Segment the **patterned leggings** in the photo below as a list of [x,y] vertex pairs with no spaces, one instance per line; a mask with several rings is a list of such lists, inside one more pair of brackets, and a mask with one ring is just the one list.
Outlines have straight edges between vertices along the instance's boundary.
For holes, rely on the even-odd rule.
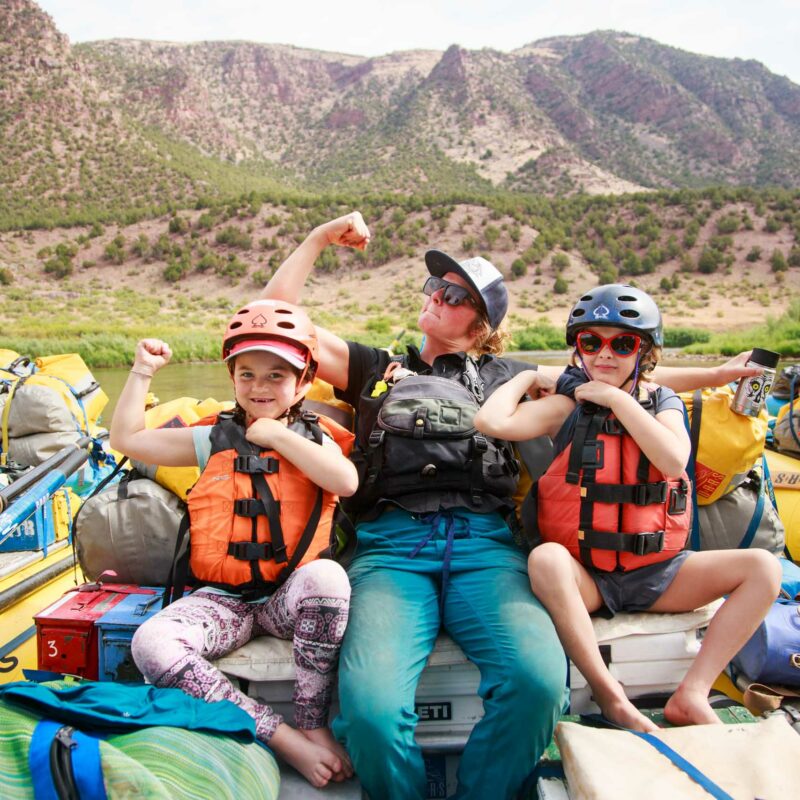
[[210,701],[229,700],[241,707],[255,720],[257,737],[266,743],[284,719],[271,708],[243,694],[210,662],[227,654],[259,635],[269,634],[293,642],[296,681],[293,695],[296,727],[303,729],[326,727],[340,646],[348,620],[350,588],[346,573],[338,563],[328,560],[315,560],[297,569],[276,593],[263,603],[246,603],[237,597],[211,593],[202,589],[175,602],[143,624],[133,637],[132,652],[135,663],[149,682],[162,687],[178,687],[190,695]]

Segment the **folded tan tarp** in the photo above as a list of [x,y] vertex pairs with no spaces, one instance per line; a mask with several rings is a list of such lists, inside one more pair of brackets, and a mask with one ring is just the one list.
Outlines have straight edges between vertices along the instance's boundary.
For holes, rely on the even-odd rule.
[[[667,729],[654,734],[692,764],[736,800],[784,800],[800,797],[800,738],[783,718],[772,717],[758,723],[735,725],[704,725]],[[571,800],[619,800],[627,798],[653,800],[708,800],[711,796],[685,773],[645,740],[628,732],[594,728],[565,722],[558,725],[555,734],[562,758]]]

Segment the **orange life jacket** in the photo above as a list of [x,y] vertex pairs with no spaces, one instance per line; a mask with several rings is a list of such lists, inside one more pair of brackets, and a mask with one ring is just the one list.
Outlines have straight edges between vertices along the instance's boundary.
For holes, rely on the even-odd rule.
[[[572,441],[555,459],[547,471],[532,488],[533,498],[523,506],[523,523],[529,533],[537,531],[542,540],[562,543],[583,565],[603,571],[627,571],[671,558],[684,548],[691,526],[692,505],[689,501],[691,484],[685,471],[679,479],[668,479],[651,464],[633,439],[607,408],[599,408],[594,414],[584,412],[579,418]],[[654,399],[651,395],[648,410],[654,413]]]
[[[190,569],[195,578],[203,584],[238,592],[249,598],[265,596],[275,591],[296,567],[330,552],[336,496],[319,488],[294,465],[274,451],[263,451],[245,439],[245,430],[225,412],[216,417],[210,436],[212,455],[188,497],[191,537]],[[323,431],[331,436],[345,455],[349,455],[353,440],[351,433],[330,419],[305,411],[290,428],[321,445]]]

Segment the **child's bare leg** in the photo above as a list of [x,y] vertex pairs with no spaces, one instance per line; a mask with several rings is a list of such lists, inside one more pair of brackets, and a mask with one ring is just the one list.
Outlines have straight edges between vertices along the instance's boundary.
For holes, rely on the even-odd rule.
[[301,732],[282,722],[268,741],[268,745],[285,761],[296,769],[315,787],[322,788],[338,773],[343,771],[342,759],[329,747],[313,741]]
[[340,758],[341,764],[341,769],[335,771],[332,777],[334,781],[340,781],[352,777],[354,772],[350,758],[342,744],[334,737],[329,727],[321,727],[323,728],[305,729],[300,729],[300,733],[310,741],[327,748]]
[[764,550],[693,552],[681,566],[675,578],[665,592],[648,611],[677,612],[692,610],[723,596],[729,597],[712,619],[698,655],[681,683],[665,707],[665,718],[674,724],[699,724],[720,722],[707,701],[713,683],[729,661],[747,641],[764,618],[780,591],[781,569],[776,557]]
[[619,725],[644,732],[657,730],[657,726],[637,709],[626,696],[621,685],[609,672],[600,654],[589,614],[600,607],[603,601],[598,589],[588,573],[563,546],[555,543],[545,543],[534,549],[529,556],[528,569],[533,591],[551,615],[565,651],[586,679],[592,690],[593,696],[606,718]]

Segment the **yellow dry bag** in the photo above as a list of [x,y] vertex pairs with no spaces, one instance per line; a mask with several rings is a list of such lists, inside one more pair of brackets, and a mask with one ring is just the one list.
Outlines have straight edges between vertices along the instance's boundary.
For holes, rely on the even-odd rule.
[[[763,452],[768,426],[768,413],[763,408],[758,417],[744,416],[731,410],[732,389],[725,386],[684,393],[680,395],[688,411],[695,463],[695,481],[698,505],[708,505],[734,489],[746,480],[749,472]],[[701,414],[696,415],[697,408]]]

